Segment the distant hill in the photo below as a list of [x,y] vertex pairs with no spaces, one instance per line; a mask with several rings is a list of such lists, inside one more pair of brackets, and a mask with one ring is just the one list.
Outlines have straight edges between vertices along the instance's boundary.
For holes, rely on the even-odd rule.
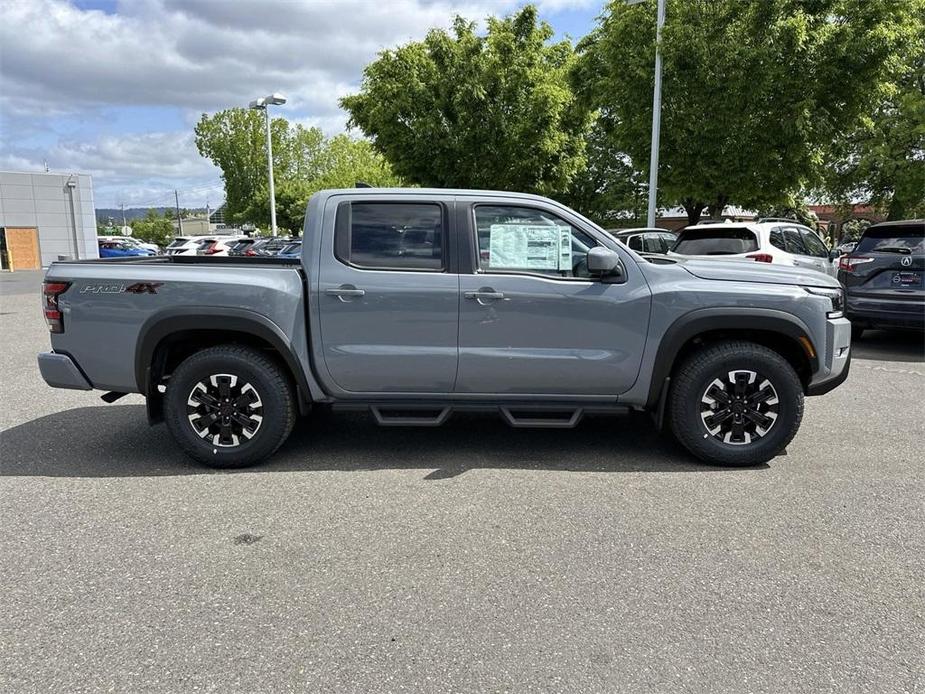
[[[96,217],[98,224],[107,225],[110,218],[117,224],[121,224],[122,216],[122,212],[121,208],[96,208]],[[137,219],[144,218],[147,214],[149,209],[153,209],[158,215],[163,215],[166,209],[173,211],[174,207],[157,207],[153,208],[125,208],[125,218],[127,222]],[[205,208],[183,208],[192,216],[200,215],[204,216],[205,212]]]

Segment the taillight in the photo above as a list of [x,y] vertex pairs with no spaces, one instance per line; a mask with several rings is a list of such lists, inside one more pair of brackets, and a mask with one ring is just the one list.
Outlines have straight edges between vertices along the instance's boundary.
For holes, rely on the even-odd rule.
[[871,262],[875,259],[870,257],[852,256],[846,255],[839,258],[838,263],[838,269],[848,272],[851,272],[859,265]]
[[745,256],[747,258],[753,260],[756,262],[771,263],[773,262],[773,256],[769,254],[763,253],[756,253]]
[[245,251],[244,255],[252,257],[256,256],[257,254],[253,248],[249,248]]
[[61,282],[45,281],[43,284],[43,307],[45,319],[51,333],[64,333],[63,316],[58,303],[58,297],[70,287],[71,282]]
[[219,249],[217,247],[217,242],[212,242],[204,251],[204,255],[211,255],[219,252]]

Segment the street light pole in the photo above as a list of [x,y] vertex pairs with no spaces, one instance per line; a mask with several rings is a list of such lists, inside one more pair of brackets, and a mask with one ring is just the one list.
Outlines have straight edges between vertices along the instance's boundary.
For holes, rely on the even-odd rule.
[[273,238],[278,235],[277,229],[275,203],[275,192],[273,170],[273,162],[271,128],[271,120],[269,110],[269,105],[280,105],[286,103],[286,99],[282,94],[275,93],[268,96],[256,99],[248,104],[251,109],[263,110],[265,115],[267,145],[269,190],[270,202],[271,230]]
[[266,123],[266,130],[268,165],[269,192],[270,200],[271,233],[274,238],[278,235],[277,228],[275,204],[275,193],[273,169],[272,139],[271,136],[271,120],[268,106],[264,106],[264,110]]
[[665,0],[657,0],[657,26],[653,105],[649,178],[647,227],[655,227],[659,155],[662,84],[662,61],[660,48],[662,29],[665,19]]

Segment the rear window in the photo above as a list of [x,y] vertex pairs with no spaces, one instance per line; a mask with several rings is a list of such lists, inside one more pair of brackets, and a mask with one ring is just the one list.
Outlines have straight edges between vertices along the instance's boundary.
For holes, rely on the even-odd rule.
[[339,205],[335,225],[335,254],[342,262],[364,268],[379,269],[440,271],[445,268],[443,211],[440,205],[433,203],[403,203],[347,202]]
[[177,248],[182,246],[186,244],[189,240],[188,238],[178,237],[166,248]]
[[677,242],[672,250],[676,253],[688,255],[725,255],[746,253],[758,250],[758,243],[755,234],[749,230],[741,227],[705,228],[692,227],[681,231]]
[[853,253],[884,252],[925,254],[925,224],[918,223],[906,225],[874,226],[867,229],[855,248]]

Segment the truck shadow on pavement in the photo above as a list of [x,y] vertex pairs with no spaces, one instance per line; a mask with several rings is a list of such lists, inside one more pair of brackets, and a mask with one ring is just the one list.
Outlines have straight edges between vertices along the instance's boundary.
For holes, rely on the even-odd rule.
[[893,331],[871,330],[865,332],[861,339],[852,341],[853,358],[862,360],[908,362],[925,362],[925,337],[921,332],[911,331]]
[[[474,469],[514,469],[586,472],[706,472],[729,469],[700,464],[644,416],[586,418],[576,429],[512,429],[492,415],[458,414],[440,428],[380,428],[366,414],[321,412],[297,423],[296,429],[280,450],[265,464],[237,471],[217,471],[198,465],[179,450],[164,426],[148,427],[143,405],[77,408],[45,416],[0,432],[0,476],[113,477],[308,471],[355,471],[420,469],[428,480],[452,478]],[[753,473],[769,467],[765,465],[741,470]]]

